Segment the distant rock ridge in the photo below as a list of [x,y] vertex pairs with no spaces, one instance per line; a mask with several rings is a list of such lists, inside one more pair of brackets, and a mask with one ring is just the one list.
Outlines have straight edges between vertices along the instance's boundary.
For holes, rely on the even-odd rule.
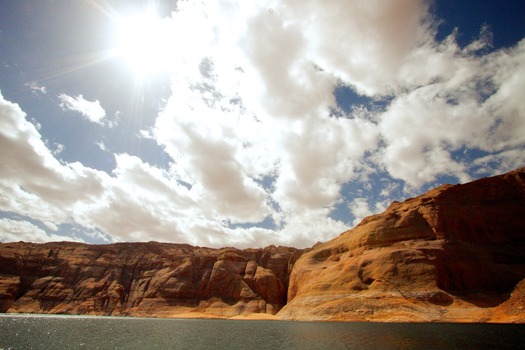
[[261,249],[215,249],[164,243],[121,243],[106,245],[91,245],[65,242],[38,244],[18,242],[0,244],[0,312],[15,312],[172,317],[203,317],[236,318],[252,316],[297,320],[396,321],[434,322],[525,322],[525,167],[502,175],[483,179],[460,185],[443,185],[420,196],[391,204],[383,213],[367,217],[356,227],[327,242],[305,250],[272,246]]

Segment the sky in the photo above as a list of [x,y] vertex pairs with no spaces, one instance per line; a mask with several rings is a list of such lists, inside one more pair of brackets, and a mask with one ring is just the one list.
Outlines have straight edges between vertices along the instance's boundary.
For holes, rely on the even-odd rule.
[[97,244],[127,241],[162,241],[213,247],[262,247],[272,244],[302,248],[330,239],[358,224],[364,217],[384,210],[394,200],[402,201],[445,183],[462,183],[525,166],[525,3],[521,0],[490,1],[416,0],[274,0],[248,1],[0,0],[0,241],[76,241]]

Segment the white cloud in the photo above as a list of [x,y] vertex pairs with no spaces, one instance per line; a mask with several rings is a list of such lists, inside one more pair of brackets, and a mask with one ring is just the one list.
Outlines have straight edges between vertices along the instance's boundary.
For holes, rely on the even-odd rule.
[[367,198],[354,198],[350,204],[349,203],[349,208],[351,213],[354,217],[353,224],[354,226],[358,224],[366,217],[373,214],[374,213],[370,208]]
[[[524,57],[525,45],[523,41],[510,51],[501,51],[480,57],[458,50],[454,42],[447,43],[454,54],[443,54],[442,61],[448,63],[448,73],[442,73],[439,81],[428,84],[400,94],[395,98],[381,117],[380,126],[386,145],[382,152],[382,161],[392,176],[403,180],[416,188],[435,180],[438,175],[455,175],[462,183],[471,179],[468,172],[472,164],[454,158],[452,154],[463,147],[496,154],[507,148],[523,148],[525,143],[523,118],[525,111],[518,98],[525,92],[525,86],[520,78],[525,73]],[[522,162],[517,162],[509,167],[498,167],[501,172],[521,166]]]
[[[246,115],[237,115],[237,111],[217,110],[213,109],[194,92],[188,91],[184,94],[181,87],[181,93],[173,96],[164,112],[159,116],[154,133],[158,142],[163,146],[174,161],[172,170],[176,179],[180,180],[192,185],[192,192],[200,199],[203,210],[209,211],[208,215],[217,215],[223,218],[228,218],[234,222],[245,221],[257,222],[263,220],[270,212],[265,199],[265,191],[248,172],[239,159],[251,140],[247,139],[250,135],[242,135],[245,122],[255,127],[253,119]],[[258,130],[247,128],[246,133],[254,133]],[[192,104],[190,109],[186,104],[188,99]]]
[[[475,146],[478,141],[478,137],[486,134],[491,122],[484,118],[476,101],[475,97],[454,95],[454,91],[449,90],[446,96],[440,95],[446,91],[444,87],[431,85],[420,88],[395,99],[381,118],[380,127],[387,145],[383,152],[383,161],[392,176],[405,180],[411,185],[418,187],[434,180],[438,174],[454,174],[463,181],[467,181],[466,165],[461,164],[451,159],[451,151],[456,150],[466,144]],[[447,102],[452,98],[459,98],[463,100],[458,104]]]
[[482,174],[497,175],[517,168],[517,165],[521,165],[525,164],[525,152],[521,149],[510,149],[480,157],[474,160],[472,164],[475,168],[477,173]]
[[49,142],[50,141],[45,140],[45,144],[48,149],[50,149],[50,150],[54,157],[55,156],[59,155],[61,153],[65,150],[65,145],[64,145],[60,143],[54,143],[50,145]]
[[[403,0],[379,1],[289,1],[237,2],[232,1],[184,2],[165,22],[176,57],[172,59],[172,93],[152,127],[139,131],[139,137],[155,140],[171,159],[169,169],[162,169],[126,153],[116,155],[116,167],[110,175],[75,163],[59,162],[18,106],[0,99],[0,142],[2,167],[0,171],[0,210],[26,215],[53,228],[67,222],[81,225],[91,232],[104,232],[117,241],[153,240],[183,242],[207,246],[256,246],[282,244],[304,247],[328,239],[348,228],[341,222],[330,218],[331,211],[345,201],[356,223],[365,216],[384,209],[394,193],[414,192],[448,174],[463,182],[477,175],[508,170],[525,164],[524,107],[520,97],[525,95],[525,40],[512,49],[484,53],[490,42],[486,28],[479,39],[462,49],[455,42],[454,32],[443,41],[435,41],[435,28],[428,1]],[[78,111],[92,122],[111,126],[99,102],[61,94],[62,108]],[[376,108],[359,107],[348,113],[339,110],[332,92],[340,85],[379,101]],[[352,181],[367,185],[352,198],[341,193],[342,185]],[[378,173],[384,178],[376,189],[366,178]],[[275,226],[257,227],[262,220]],[[44,236],[38,231],[32,230],[36,240]],[[98,148],[108,151],[105,143],[98,142]],[[468,159],[457,155],[462,152],[471,155]]]
[[189,197],[187,189],[168,179],[163,171],[143,163],[140,159],[124,154],[116,156],[117,166],[114,172],[114,176],[106,182],[107,189],[100,201],[91,207],[78,212],[79,222],[87,226],[95,226],[111,234],[116,240],[159,240],[166,241],[182,239],[179,227],[178,220],[191,213],[186,212],[191,210],[193,200]]
[[24,215],[28,215],[37,220],[59,223],[66,221],[72,214],[71,210],[80,203],[92,201],[104,192],[104,186],[105,174],[83,166],[78,163],[61,164],[53,155],[42,140],[37,129],[25,119],[25,113],[15,104],[8,102],[0,94],[0,147],[4,150],[0,155],[0,161],[7,166],[0,167],[0,209]]
[[40,243],[54,241],[78,241],[78,240],[68,236],[53,234],[49,234],[33,224],[27,221],[8,219],[4,218],[0,220],[0,242],[6,242],[29,241]]
[[151,130],[150,130],[143,129],[139,131],[137,135],[139,138],[148,139],[154,140],[154,135],[153,137]]
[[33,91],[34,94],[39,95],[46,95],[47,93],[46,87],[44,86],[40,86],[36,81],[32,81],[30,82],[25,84],[25,86],[29,87],[30,90]]
[[64,94],[58,96],[61,102],[60,106],[65,110],[70,110],[75,111],[80,113],[88,120],[94,123],[104,125],[105,121],[106,113],[100,104],[99,100],[91,101],[87,100],[81,95],[74,97]]
[[107,147],[104,142],[105,141],[97,141],[99,142],[95,142],[96,146],[101,150],[104,152],[107,152],[108,151]]
[[332,238],[338,234],[348,229],[348,227],[340,221],[334,220],[328,216],[331,209],[323,208],[317,209],[310,209],[293,213],[283,213],[282,222],[282,227],[278,232],[279,242],[284,245],[302,248],[311,247],[314,243],[326,241]]
[[495,120],[495,129],[490,136],[490,141],[489,145],[498,150],[513,147],[525,145],[525,124],[523,121],[525,117],[525,105],[523,104],[522,97],[525,93],[525,50],[525,39],[518,43],[518,45],[512,49],[507,51],[501,51],[491,55],[485,68],[490,73],[486,73],[494,85],[496,91],[486,102],[484,106],[487,111]]
[[301,123],[302,128],[295,132],[282,131],[282,156],[274,197],[284,209],[294,212],[308,208],[312,209],[332,206],[338,198],[341,184],[352,179],[360,159],[365,151],[376,147],[378,131],[374,124],[362,119],[339,119],[318,117],[310,119],[304,119]]
[[413,50],[422,47],[430,40],[433,33],[432,24],[428,16],[428,2],[408,0],[372,1],[351,1],[332,0],[330,1],[288,1],[279,6],[275,4],[278,13],[282,14],[288,26],[294,26],[307,38],[305,52],[306,57],[324,70],[368,95],[383,94],[399,87],[421,83],[399,76],[399,71]]
[[[184,11],[174,14],[173,22],[183,18],[207,36],[174,66],[173,93],[164,112],[158,119],[153,135],[171,157],[174,177],[192,185],[193,193],[222,217],[249,221],[248,215],[231,216],[237,202],[260,218],[268,214],[283,225],[281,232],[294,237],[292,223],[299,217],[313,227],[312,216],[297,213],[325,212],[325,216],[341,198],[341,184],[354,180],[363,169],[366,156],[395,178],[406,181],[405,191],[412,192],[444,175],[454,175],[462,182],[470,180],[473,174],[472,165],[453,155],[463,148],[497,152],[496,141],[510,139],[522,144],[518,135],[498,135],[493,131],[497,118],[491,110],[501,105],[496,98],[485,101],[487,92],[480,90],[480,86],[494,85],[489,94],[494,94],[505,75],[494,71],[520,64],[514,53],[480,56],[480,50],[490,45],[490,34],[484,29],[480,38],[464,49],[457,47],[454,33],[440,43],[434,39],[437,24],[429,13],[429,3],[425,1],[335,1],[272,2],[220,7],[207,3],[205,7],[187,3]],[[341,83],[373,97],[392,96],[382,111],[359,108],[337,119],[328,117],[331,109],[336,108],[332,90]],[[385,191],[383,201],[372,208],[367,204],[367,214],[385,208]],[[259,180],[270,177],[272,186],[261,187]],[[276,206],[268,212],[262,204],[265,199]],[[356,202],[353,208],[364,212],[365,206]],[[515,79],[514,86],[520,88],[519,80]]]

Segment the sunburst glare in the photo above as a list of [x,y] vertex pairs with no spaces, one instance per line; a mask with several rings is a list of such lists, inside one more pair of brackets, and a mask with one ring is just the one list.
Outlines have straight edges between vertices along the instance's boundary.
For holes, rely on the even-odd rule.
[[175,51],[170,43],[171,30],[170,29],[169,20],[160,18],[154,11],[148,9],[141,12],[136,12],[126,16],[121,16],[116,22],[116,40],[115,55],[123,60],[128,67],[133,71],[137,78],[144,79],[160,74],[169,73],[170,63],[175,59]]

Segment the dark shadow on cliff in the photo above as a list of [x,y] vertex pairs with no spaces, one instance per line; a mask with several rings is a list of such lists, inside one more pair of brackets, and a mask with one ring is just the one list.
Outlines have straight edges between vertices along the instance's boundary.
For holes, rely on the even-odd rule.
[[525,278],[525,240],[504,244],[481,245],[473,243],[453,241],[445,243],[443,252],[437,256],[436,264],[438,287],[452,296],[483,308],[497,306],[509,299],[513,290],[519,282]]

